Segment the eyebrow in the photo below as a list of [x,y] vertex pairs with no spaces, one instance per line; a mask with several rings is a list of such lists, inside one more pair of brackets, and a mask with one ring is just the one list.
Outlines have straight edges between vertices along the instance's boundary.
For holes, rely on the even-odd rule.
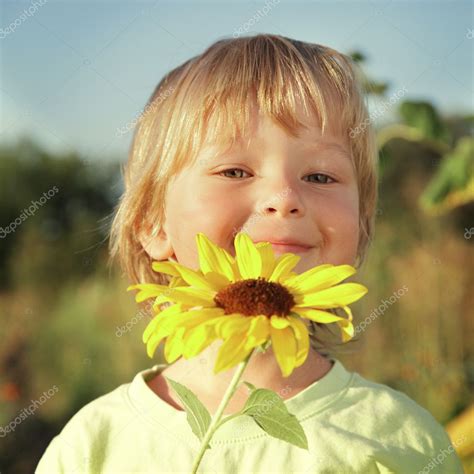
[[[332,151],[347,160],[352,161],[351,153],[345,147],[340,144],[336,142],[318,141],[310,142],[302,146],[301,151],[306,152],[313,152]],[[222,153],[218,151],[212,154],[212,157],[218,161],[225,159],[228,155],[232,155],[233,151],[229,150]]]
[[336,142],[313,142],[305,145],[302,149],[305,151],[312,151],[319,152],[328,150],[336,152],[338,154],[343,155],[349,159],[351,155],[350,152],[343,146]]

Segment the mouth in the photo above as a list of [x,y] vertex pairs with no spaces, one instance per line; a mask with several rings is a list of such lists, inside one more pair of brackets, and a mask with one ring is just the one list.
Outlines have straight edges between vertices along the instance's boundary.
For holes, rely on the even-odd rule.
[[312,248],[310,247],[298,245],[288,244],[275,243],[271,242],[272,247],[275,253],[292,253],[296,254],[303,253],[308,251]]
[[[270,243],[275,254],[291,253],[296,254],[302,254],[306,253],[312,249],[314,246],[302,245],[296,243],[282,242],[278,242],[264,241]],[[230,254],[235,258],[235,249],[233,244],[230,249]],[[253,242],[256,244],[262,240],[258,240]]]

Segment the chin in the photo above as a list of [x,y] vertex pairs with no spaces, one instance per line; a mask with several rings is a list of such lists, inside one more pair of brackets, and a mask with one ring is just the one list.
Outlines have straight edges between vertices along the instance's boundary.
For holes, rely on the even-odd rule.
[[294,272],[298,274],[299,274],[303,273],[312,268],[320,264],[310,261],[301,259],[298,263],[292,270]]

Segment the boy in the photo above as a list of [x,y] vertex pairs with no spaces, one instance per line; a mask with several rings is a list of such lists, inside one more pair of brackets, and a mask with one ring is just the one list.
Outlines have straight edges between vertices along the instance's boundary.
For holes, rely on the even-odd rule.
[[[169,73],[159,84],[146,107],[154,112],[141,117],[125,172],[125,189],[111,229],[111,256],[117,256],[132,283],[168,283],[168,276],[151,271],[151,262],[172,259],[196,270],[199,266],[195,237],[200,231],[235,257],[234,236],[242,229],[255,241],[271,241],[275,254],[289,252],[302,256],[294,270],[297,274],[322,263],[361,265],[372,236],[377,193],[377,152],[371,127],[351,139],[349,132],[369,117],[350,59],[329,48],[268,34],[217,41],[207,50]],[[320,337],[320,324],[310,322],[311,350],[305,363],[283,378],[271,349],[251,357],[243,379],[278,393],[302,424],[309,441],[308,451],[266,435],[250,417],[238,417],[218,428],[198,472],[235,473],[259,472],[362,473],[463,472],[446,432],[427,411],[400,392],[347,371],[338,360],[327,355]],[[214,374],[212,368],[221,341],[215,341],[196,358],[158,365],[138,373],[133,380],[83,407],[50,444],[36,471],[40,472],[189,472],[200,444],[188,425],[182,405],[167,384],[164,375],[189,387],[213,415],[235,370]],[[248,395],[242,387],[234,396],[224,413],[229,414],[241,409]],[[442,463],[432,469],[430,462],[443,450],[452,450]],[[165,101],[157,100],[171,90]]]

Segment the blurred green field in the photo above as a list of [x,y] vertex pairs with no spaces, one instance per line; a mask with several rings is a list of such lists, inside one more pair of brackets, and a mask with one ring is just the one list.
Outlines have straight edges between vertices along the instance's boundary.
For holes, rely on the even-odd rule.
[[[50,156],[27,138],[14,146],[0,148],[0,224],[3,228],[54,185],[60,190],[9,234],[0,239],[0,313],[3,319],[0,328],[0,425],[13,427],[0,443],[0,472],[31,473],[52,437],[58,433],[70,417],[91,400],[131,380],[136,373],[161,361],[148,359],[141,337],[148,318],[136,305],[118,268],[107,269],[107,234],[110,217],[122,189],[118,162],[109,165],[79,156]],[[440,120],[429,106],[416,104],[401,110],[400,122],[419,133],[418,140],[386,129],[380,155],[381,178],[375,242],[357,279],[369,288],[369,294],[354,306],[355,325],[359,324],[358,340],[345,346],[337,357],[352,371],[405,392],[447,427],[453,442],[464,439],[456,448],[462,457],[467,472],[474,472],[473,423],[472,407],[474,379],[474,277],[473,266],[474,208],[472,199],[473,157],[468,132],[472,129],[473,117],[450,117],[434,128],[432,120]],[[37,401],[31,414],[11,424],[33,401]],[[456,146],[466,138],[465,150]]]

